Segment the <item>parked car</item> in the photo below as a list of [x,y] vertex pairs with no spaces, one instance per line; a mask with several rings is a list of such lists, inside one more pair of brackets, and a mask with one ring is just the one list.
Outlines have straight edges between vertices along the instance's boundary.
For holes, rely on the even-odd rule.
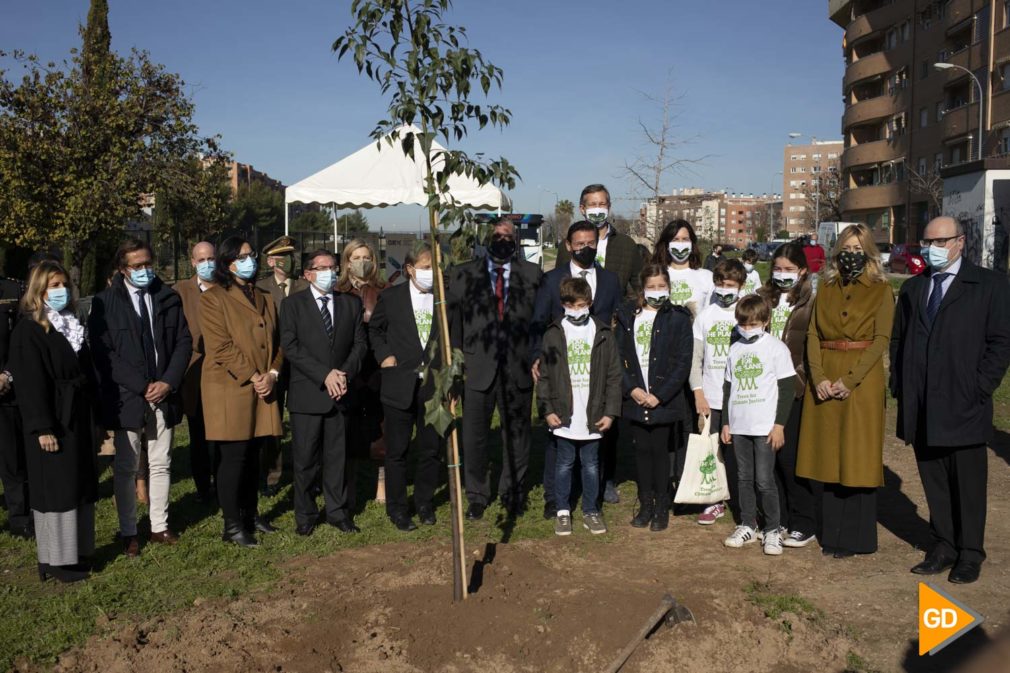
[[885,270],[889,270],[890,258],[892,246],[890,243],[877,243],[880,254],[881,263]]
[[921,273],[925,270],[926,266],[925,262],[921,255],[921,246],[916,244],[894,244],[890,252],[889,264],[890,270],[893,273],[916,275]]

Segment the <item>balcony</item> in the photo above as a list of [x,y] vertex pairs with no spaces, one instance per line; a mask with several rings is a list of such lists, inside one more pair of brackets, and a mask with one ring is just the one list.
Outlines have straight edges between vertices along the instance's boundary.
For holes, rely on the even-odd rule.
[[882,209],[904,204],[905,200],[906,186],[905,182],[896,182],[891,184],[868,186],[848,189],[842,193],[840,201],[840,209],[846,214],[850,212],[874,209]]
[[874,76],[882,76],[888,74],[897,65],[903,65],[907,60],[903,61],[893,60],[894,52],[900,51],[898,49],[885,52],[878,52],[854,62],[847,67],[843,81],[843,89],[847,90],[856,83]]
[[900,90],[893,96],[887,94],[850,105],[843,114],[842,126],[843,130],[848,129],[852,126],[862,124],[878,119],[882,119],[904,111],[908,106],[907,90]]
[[[988,65],[985,49],[985,44],[980,41],[969,46],[949,56],[947,62],[967,69],[973,71]],[[955,70],[947,73],[947,82],[965,76],[964,71]]]
[[978,127],[978,119],[979,109],[977,103],[970,103],[945,112],[942,122],[943,134],[944,141],[954,138],[965,135]]
[[972,0],[952,0],[949,6],[947,14],[943,20],[943,25],[949,28],[955,26],[960,22],[968,18],[972,17],[974,13]]
[[847,25],[845,35],[847,44],[851,45],[860,39],[875,32],[886,29],[901,23],[903,20],[912,18],[906,2],[895,2],[871,11],[856,18]]
[[842,154],[841,167],[843,171],[852,167],[885,162],[904,157],[906,153],[906,145],[904,137],[899,137],[896,141],[884,140],[860,144],[849,148]]

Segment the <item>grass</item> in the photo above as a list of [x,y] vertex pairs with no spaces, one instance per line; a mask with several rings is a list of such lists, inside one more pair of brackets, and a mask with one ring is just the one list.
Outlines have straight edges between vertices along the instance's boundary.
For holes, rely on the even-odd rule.
[[793,621],[799,619],[807,621],[818,627],[825,627],[825,613],[805,599],[795,595],[774,593],[771,586],[764,582],[752,582],[744,589],[749,601],[763,611],[764,615],[768,618],[778,622],[783,631],[791,635],[793,630]]

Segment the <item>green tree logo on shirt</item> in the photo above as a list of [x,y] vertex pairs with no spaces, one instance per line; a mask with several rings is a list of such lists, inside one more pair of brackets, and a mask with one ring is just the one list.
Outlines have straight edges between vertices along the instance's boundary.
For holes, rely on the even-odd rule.
[[670,297],[670,303],[677,305],[683,305],[690,301],[693,295],[693,291],[691,286],[686,280],[675,280],[671,282]]
[[572,376],[585,375],[589,374],[591,355],[591,348],[588,342],[583,339],[575,339],[568,344],[567,353],[569,369]]
[[740,291],[740,296],[745,296],[754,293],[756,289],[756,284],[754,280],[750,279],[745,282],[745,283],[741,292]]
[[711,485],[716,483],[716,479],[715,474],[717,469],[715,456],[713,453],[709,453],[699,466],[699,471],[703,474],[702,481],[702,485]]
[[649,355],[651,343],[652,333],[652,324],[647,322],[642,322],[638,327],[636,331],[636,342],[640,347],[643,358]]
[[740,383],[739,390],[743,391],[754,390],[758,389],[756,380],[764,371],[763,364],[756,354],[752,353],[747,353],[740,358],[736,363],[734,367],[734,375]]
[[731,335],[734,325],[731,321],[718,321],[710,329],[706,341],[709,346],[713,347],[714,357],[725,358],[729,352]]
[[787,321],[792,311],[792,307],[784,304],[773,309],[771,320],[771,334],[777,338],[781,338]]
[[419,338],[422,344],[427,344],[429,339],[432,326],[432,312],[428,310],[414,310],[414,315]]

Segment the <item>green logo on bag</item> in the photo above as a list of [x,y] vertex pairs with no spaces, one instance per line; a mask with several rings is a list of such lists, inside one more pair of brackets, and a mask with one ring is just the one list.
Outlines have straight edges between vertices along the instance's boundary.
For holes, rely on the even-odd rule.
[[591,348],[587,341],[583,339],[577,339],[568,344],[567,354],[569,367],[571,375],[585,375],[589,374],[591,355]]
[[702,483],[704,485],[711,485],[716,483],[716,460],[714,454],[710,453],[702,462],[698,470],[703,474]]
[[734,375],[740,382],[740,391],[757,390],[757,385],[756,378],[763,373],[763,364],[756,354],[748,353],[743,356],[735,365],[734,370]]
[[692,299],[693,292],[689,283],[683,280],[678,280],[671,283],[670,298],[670,302],[676,305],[683,305]]
[[638,327],[636,333],[636,342],[641,348],[643,356],[648,356],[650,351],[652,332],[652,324],[643,321]]
[[721,321],[716,323],[710,328],[707,339],[707,343],[714,348],[714,357],[727,357],[730,346],[730,340],[734,324],[727,321]]

